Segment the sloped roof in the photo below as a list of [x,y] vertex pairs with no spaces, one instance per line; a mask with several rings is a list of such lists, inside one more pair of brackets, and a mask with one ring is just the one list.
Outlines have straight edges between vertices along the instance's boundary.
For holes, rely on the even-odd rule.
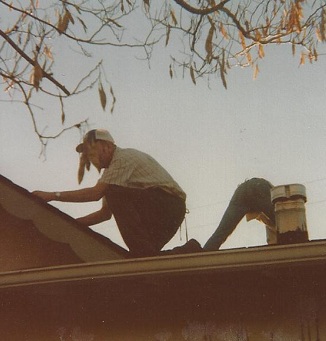
[[107,238],[79,224],[76,220],[33,195],[25,189],[15,184],[6,178],[0,175],[0,237],[1,241],[0,254],[0,272],[13,270],[93,262],[123,259],[128,255],[127,251],[112,242]]
[[[7,179],[0,176],[0,237],[4,246],[6,240],[15,241],[14,245],[0,249],[0,258],[6,259],[10,263],[12,257],[30,259],[35,266],[16,267],[22,262],[17,261],[13,266],[5,267],[5,261],[0,260],[0,288],[17,287],[35,285],[83,282],[103,281],[118,282],[123,279],[129,280],[162,278],[162,276],[174,276],[186,275],[195,276],[213,274],[240,273],[250,271],[274,271],[281,268],[299,268],[303,266],[307,268],[326,265],[326,240],[311,241],[304,243],[243,248],[201,253],[132,259],[128,259],[127,252],[103,236],[81,226],[74,219],[40,200]],[[43,247],[42,252],[51,250],[43,260],[37,262],[40,250],[39,245]],[[32,250],[33,257],[22,253],[23,249]],[[6,224],[2,222],[3,216]]]

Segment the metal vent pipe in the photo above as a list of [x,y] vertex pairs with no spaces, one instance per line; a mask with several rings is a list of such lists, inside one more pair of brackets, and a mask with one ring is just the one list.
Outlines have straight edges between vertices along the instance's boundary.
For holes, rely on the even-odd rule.
[[274,206],[275,212],[277,243],[280,244],[286,244],[307,242],[309,240],[307,227],[305,205],[307,199],[305,186],[301,184],[290,184],[286,185],[277,186],[271,189],[271,199]]

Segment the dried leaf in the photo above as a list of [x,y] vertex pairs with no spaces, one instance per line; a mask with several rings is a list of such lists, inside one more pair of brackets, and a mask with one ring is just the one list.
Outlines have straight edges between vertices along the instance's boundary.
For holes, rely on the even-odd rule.
[[318,41],[322,42],[323,40],[321,32],[319,28],[317,26],[316,31],[316,36],[318,40]]
[[43,51],[45,55],[45,56],[51,60],[53,60],[53,56],[51,50],[51,48],[46,45],[45,46]]
[[148,0],[143,0],[143,2],[145,6],[146,11],[148,11],[150,7],[150,1]]
[[85,167],[88,171],[90,168],[90,162],[87,157],[85,153],[81,153],[80,157],[78,173],[78,182],[79,184],[82,182],[84,175],[85,171]]
[[80,164],[78,171],[78,184],[81,184],[82,181],[84,176],[85,170],[85,166],[81,166]]
[[300,60],[300,64],[298,65],[304,65],[305,64],[305,60],[306,56],[305,53],[301,52]]
[[291,4],[291,7],[288,14],[288,20],[286,24],[286,28],[287,32],[291,32],[295,30],[298,33],[300,33],[302,29],[301,22],[302,17],[303,19],[303,10],[300,1],[296,1]]
[[75,22],[73,17],[70,12],[70,10],[69,12],[66,8],[65,16],[66,14],[68,18],[71,23],[74,24]]
[[320,27],[318,30],[319,35],[320,39],[318,40],[322,41],[326,41],[326,9],[324,8],[321,14],[321,18]]
[[241,44],[243,49],[245,50],[246,48],[245,38],[242,32],[240,30],[239,32],[239,36]]
[[167,27],[166,37],[165,46],[167,46],[169,41],[171,28],[169,24]]
[[224,73],[226,73],[225,64],[225,50],[223,47],[222,54],[222,64],[221,62],[222,68]]
[[104,91],[102,83],[100,81],[98,89],[100,98],[101,105],[103,110],[105,111],[106,103],[107,103],[107,99],[105,91]]
[[173,76],[173,73],[172,66],[170,63],[169,70],[170,77],[172,80]]
[[67,29],[69,24],[69,18],[66,14],[62,17],[61,21],[59,21],[58,25],[58,29],[60,34],[64,33]]
[[259,44],[258,49],[258,55],[260,59],[261,57],[261,59],[265,57],[265,54],[264,49],[262,44]]
[[225,64],[225,51],[223,48],[222,55],[222,60],[223,61],[219,62],[220,70],[220,74],[223,85],[225,89],[227,89],[227,85],[226,78],[225,76],[227,72],[226,73]]
[[210,63],[212,59],[213,55],[213,45],[212,40],[213,42],[213,36],[215,31],[215,27],[212,23],[211,26],[209,30],[208,35],[206,39],[205,45],[205,49],[207,54],[206,60],[207,58],[208,63]]
[[172,21],[175,26],[179,23],[178,22],[177,20],[174,12],[172,8],[170,11],[170,16],[171,14]]
[[281,44],[281,38],[282,36],[281,31],[279,28],[277,31],[277,39],[276,40],[277,44]]
[[250,52],[246,52],[246,57],[249,64],[252,64],[252,58]]
[[61,109],[61,121],[63,125],[65,121],[65,115],[63,102],[61,94],[59,97],[60,101]]
[[39,64],[36,62],[35,61],[33,72],[32,78],[32,82],[33,84],[37,91],[39,89],[39,85],[43,77],[43,71]]
[[259,72],[259,68],[257,63],[254,68],[253,77],[254,81],[257,77]]
[[62,124],[66,123],[65,122],[65,114],[63,110],[62,109],[61,120]]
[[226,90],[227,88],[227,84],[224,70],[221,64],[220,65],[220,74],[222,82],[223,85]]
[[225,89],[229,88],[227,86],[225,75],[222,69],[220,67],[220,72],[223,85]]
[[65,13],[63,17],[60,15],[59,16],[59,20],[57,26],[57,28],[60,34],[64,33],[67,29],[69,24],[70,18],[69,20],[69,15],[67,11],[65,11]]
[[255,38],[257,42],[259,42],[261,38],[261,34],[257,28],[255,31]]
[[219,29],[219,30],[225,39],[229,39],[229,37],[225,28],[223,24],[221,23],[220,22]]
[[57,30],[58,28],[60,35],[61,33],[61,29],[60,28],[62,25],[62,17],[60,13],[58,16]]
[[111,111],[110,109],[111,114],[113,113],[116,101],[116,98],[114,94],[112,86],[110,86],[110,91],[112,98],[112,102]]
[[190,69],[190,75],[193,83],[196,85],[196,82],[194,70],[191,64]]
[[296,46],[293,40],[291,45],[292,49],[292,54],[294,57],[296,50]]

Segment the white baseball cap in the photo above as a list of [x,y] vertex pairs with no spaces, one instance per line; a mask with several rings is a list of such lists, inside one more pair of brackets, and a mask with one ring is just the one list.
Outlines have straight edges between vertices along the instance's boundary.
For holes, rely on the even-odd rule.
[[76,151],[79,153],[83,152],[84,148],[84,144],[85,142],[90,143],[95,141],[98,140],[108,141],[114,144],[115,142],[113,138],[110,133],[106,130],[102,129],[93,129],[95,130],[91,130],[85,134],[83,141],[84,142],[80,144],[76,147]]

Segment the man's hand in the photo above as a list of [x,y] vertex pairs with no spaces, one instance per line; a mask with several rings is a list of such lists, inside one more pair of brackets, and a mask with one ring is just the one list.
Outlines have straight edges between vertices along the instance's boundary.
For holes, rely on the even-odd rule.
[[48,202],[52,200],[56,200],[55,193],[51,192],[37,191],[33,191],[32,194],[33,194],[45,201]]

